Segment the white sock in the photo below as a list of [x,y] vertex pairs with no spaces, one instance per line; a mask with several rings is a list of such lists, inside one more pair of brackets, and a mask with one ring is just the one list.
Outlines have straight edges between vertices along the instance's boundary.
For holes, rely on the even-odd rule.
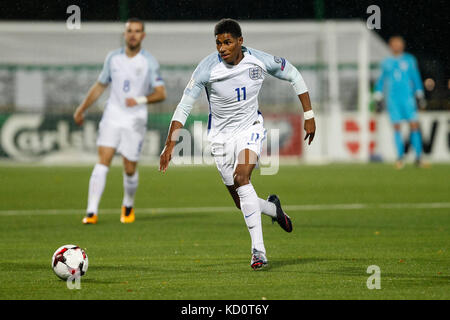
[[254,248],[259,251],[266,253],[265,249],[263,239],[261,219],[261,210],[260,210],[258,197],[251,183],[237,188],[236,190],[240,198],[240,204],[242,213],[243,211],[244,218],[250,234],[252,242],[252,249]]
[[96,164],[93,170],[90,178],[89,185],[88,200],[87,213],[91,213],[98,214],[98,208],[101,197],[105,187],[107,174],[109,170],[109,167],[102,164]]
[[134,205],[134,201],[135,195],[138,185],[139,178],[138,171],[136,171],[133,176],[128,176],[124,171],[123,175],[124,195],[122,205],[126,207],[133,207]]
[[264,200],[260,198],[258,198],[259,202],[260,210],[261,208],[261,213],[268,215],[268,216],[276,218],[277,216],[276,208],[275,204],[266,200]]

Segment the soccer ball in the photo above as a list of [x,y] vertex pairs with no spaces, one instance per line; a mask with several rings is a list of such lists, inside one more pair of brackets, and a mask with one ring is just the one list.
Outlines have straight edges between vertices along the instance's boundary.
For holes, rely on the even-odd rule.
[[69,244],[62,246],[55,251],[52,258],[52,268],[55,273],[59,278],[63,280],[67,280],[71,276],[83,276],[86,272],[88,268],[88,258],[86,252],[78,246]]

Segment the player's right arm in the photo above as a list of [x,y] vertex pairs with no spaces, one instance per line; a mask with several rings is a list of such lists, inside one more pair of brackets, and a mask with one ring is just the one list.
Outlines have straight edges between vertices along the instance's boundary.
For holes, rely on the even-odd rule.
[[104,84],[99,82],[96,82],[89,90],[87,95],[83,101],[77,108],[75,111],[74,116],[74,120],[77,125],[82,125],[84,121],[84,114],[87,109],[99,98],[106,88],[108,86]]
[[159,171],[165,172],[167,170],[173,150],[178,139],[179,130],[183,127],[195,102],[201,94],[209,80],[212,67],[218,62],[217,53],[214,53],[202,60],[195,70],[189,82],[184,91],[184,93],[173,115],[164,148],[160,156],[160,164]]
[[169,131],[164,148],[160,156],[160,164],[159,171],[165,172],[167,170],[169,163],[170,162],[172,153],[178,137],[177,134],[178,130],[182,128],[183,126],[182,122],[176,121],[171,121]]
[[102,70],[99,76],[97,81],[89,90],[87,95],[80,105],[76,108],[74,115],[74,120],[77,125],[82,125],[84,121],[84,114],[87,109],[99,98],[111,81],[110,65],[110,61],[113,55],[114,55],[114,51],[108,54],[104,62]]
[[[165,144],[164,148],[160,156],[160,166],[159,171],[165,172],[167,169],[170,161],[173,150],[178,139],[179,130],[183,127],[196,99],[197,99],[200,94],[200,90],[195,90],[199,93],[194,92],[192,97],[189,91],[189,87],[195,76],[193,76],[188,86],[185,90],[185,92],[173,115],[169,129],[168,135]],[[197,84],[199,86],[201,85]]]
[[374,87],[374,94],[373,98],[377,104],[380,104],[384,96],[384,85],[386,80],[387,74],[387,69],[386,65],[387,63],[385,59],[381,64],[380,66],[381,70],[381,73]]

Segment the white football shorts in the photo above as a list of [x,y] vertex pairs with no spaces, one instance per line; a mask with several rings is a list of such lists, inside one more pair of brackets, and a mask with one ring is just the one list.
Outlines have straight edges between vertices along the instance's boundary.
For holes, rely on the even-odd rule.
[[[260,157],[263,146],[263,142],[266,137],[266,130],[263,125],[262,120],[260,122],[241,132],[225,142],[225,143],[212,141],[211,146],[211,151],[215,161],[218,170],[225,185],[229,186],[234,184],[234,179],[233,177],[235,169],[239,163],[238,158],[239,153],[244,149],[248,149],[256,153],[258,158]],[[256,165],[258,168],[258,163]]]
[[115,148],[122,156],[131,161],[136,162],[139,160],[146,132],[146,126],[140,126],[137,128],[130,128],[122,126],[109,122],[100,121],[97,142],[97,146],[102,146]]

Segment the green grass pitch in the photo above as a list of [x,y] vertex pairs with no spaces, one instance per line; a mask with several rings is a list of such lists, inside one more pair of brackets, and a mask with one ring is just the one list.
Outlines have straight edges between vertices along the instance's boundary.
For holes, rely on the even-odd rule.
[[[435,165],[427,170],[408,166],[399,172],[388,164],[322,166],[282,166],[276,176],[261,176],[257,170],[253,173],[252,182],[259,196],[265,198],[271,193],[278,194],[287,213],[293,218],[294,230],[290,235],[263,215],[263,230],[270,267],[257,273],[250,268],[250,238],[240,211],[232,208],[232,202],[214,167],[170,167],[166,174],[159,173],[156,166],[140,167],[140,185],[136,199],[136,223],[127,225],[119,223],[122,194],[122,175],[120,166],[110,170],[97,225],[86,226],[81,224],[87,197],[87,190],[91,167],[64,167],[0,166],[0,299],[309,299],[450,299],[449,245],[450,241],[450,165]],[[52,253],[62,244],[76,244],[86,249],[89,259],[89,270],[82,279],[80,290],[70,290],[54,275],[50,265]],[[381,289],[368,290],[366,283],[368,278],[367,267],[376,264],[380,269]]]

